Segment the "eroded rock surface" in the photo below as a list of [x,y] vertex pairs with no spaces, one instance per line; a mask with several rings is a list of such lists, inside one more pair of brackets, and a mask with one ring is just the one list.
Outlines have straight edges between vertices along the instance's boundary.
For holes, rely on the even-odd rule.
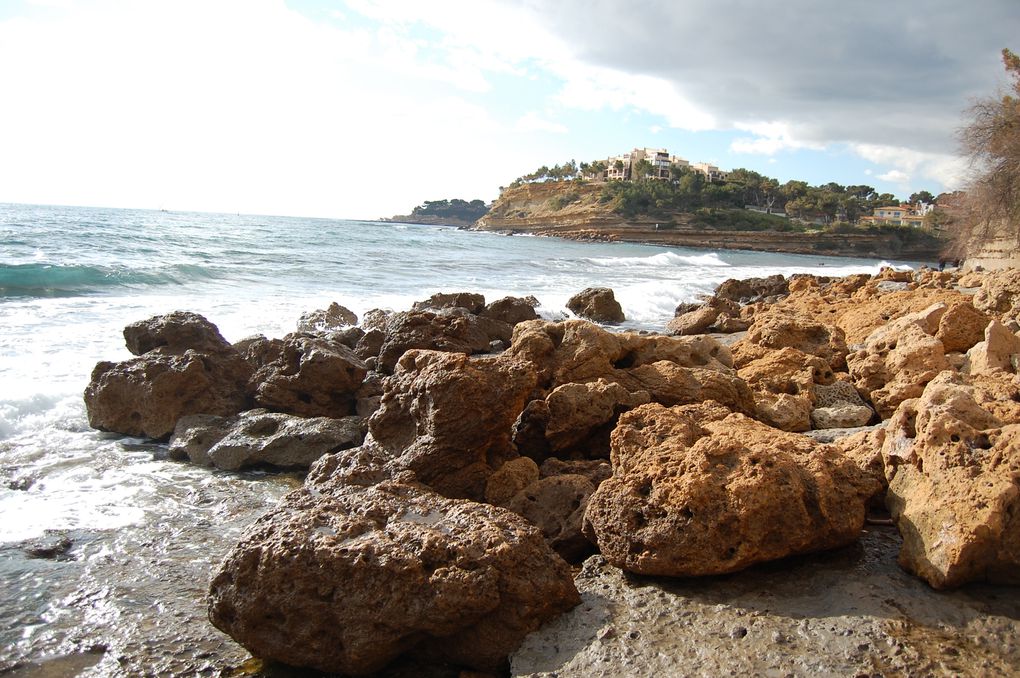
[[515,650],[525,635],[577,604],[579,598],[566,564],[548,547],[537,530],[514,513],[488,505],[446,499],[421,487],[385,482],[372,487],[326,484],[305,487],[286,496],[278,507],[256,521],[229,555],[210,585],[209,619],[257,656],[322,671],[358,675],[379,670],[402,654],[442,660],[481,671],[496,672],[505,668],[507,655]]
[[304,418],[257,409],[244,412],[234,417],[224,418],[205,415],[193,415],[179,420],[170,442],[169,453],[172,458],[189,459],[194,463],[214,466],[227,471],[263,464],[283,468],[307,468],[321,456],[361,445],[364,437],[364,420],[355,416],[338,419],[326,418]]
[[249,406],[248,383],[253,368],[221,336],[213,324],[197,314],[177,312],[129,325],[125,330],[125,338],[130,350],[141,355],[119,363],[99,362],[94,369],[84,395],[90,426],[102,430],[157,439],[168,437],[179,418],[192,414],[234,415]]
[[613,477],[602,483],[590,500],[585,518],[585,532],[610,562],[632,573],[677,576],[694,576],[732,572],[763,561],[845,545],[857,539],[864,520],[865,503],[875,491],[874,482],[834,448],[819,445],[804,436],[783,433],[740,415],[698,406],[667,408],[655,404],[643,406],[623,415],[612,437]]
[[889,481],[888,504],[903,538],[899,563],[937,588],[951,588],[977,579],[1020,585],[1020,440],[1020,424],[1005,424],[977,401],[976,389],[948,371],[929,383],[919,399],[904,401],[890,422],[882,449]]
[[621,323],[626,319],[619,303],[615,298],[613,290],[608,288],[588,288],[568,299],[567,308],[580,317],[597,322],[611,324]]

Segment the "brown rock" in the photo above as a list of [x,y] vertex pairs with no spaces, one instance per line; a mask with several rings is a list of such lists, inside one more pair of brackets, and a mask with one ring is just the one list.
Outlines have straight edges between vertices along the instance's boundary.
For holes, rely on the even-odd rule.
[[754,398],[749,386],[738,376],[730,371],[682,367],[669,361],[659,361],[654,363],[641,365],[617,377],[628,388],[647,391],[653,401],[668,406],[697,403],[706,400],[714,400],[735,411],[751,414],[755,411]]
[[505,507],[516,494],[539,479],[539,467],[533,460],[527,457],[519,457],[506,462],[488,478],[485,491],[485,501],[496,506]]
[[195,463],[214,466],[226,470],[234,470],[257,465],[268,465],[283,468],[307,468],[321,456],[361,445],[364,437],[364,422],[359,416],[340,419],[322,418],[304,418],[257,409],[226,418],[197,415],[182,418],[178,422],[170,442],[169,451],[170,458],[189,459]]
[[300,317],[297,327],[298,332],[314,332],[338,329],[347,326],[358,325],[358,317],[354,312],[333,301],[327,309],[321,309],[304,314]]
[[773,300],[789,293],[789,283],[780,273],[763,278],[751,278],[744,280],[729,279],[719,285],[715,292],[716,297],[722,298],[741,303],[752,303],[767,299]]
[[[589,452],[586,456],[608,456],[608,437],[620,413],[651,401],[649,394],[644,391],[630,392],[618,384],[600,378],[593,382],[564,384],[553,390],[546,398],[549,416],[544,433],[550,449],[555,456],[564,451],[586,446],[604,447],[604,455]],[[592,440],[594,438],[605,437],[604,445]],[[600,429],[604,435],[599,436]]]
[[538,531],[513,513],[487,505],[446,499],[419,487],[385,482],[371,488],[327,483],[296,490],[283,499],[280,506],[258,520],[229,554],[211,584],[208,613],[213,623],[259,657],[327,672],[362,675],[378,671],[400,655],[424,656],[483,671],[505,671],[507,655],[517,648],[526,634],[580,602],[567,565],[544,543]]
[[96,365],[84,395],[90,425],[97,429],[158,439],[168,437],[181,417],[194,414],[229,416],[248,408],[250,401],[246,388],[252,368],[219,334],[214,325],[196,314],[177,312],[130,325],[124,330],[129,349],[141,356],[119,363],[102,362]]
[[516,456],[511,447],[512,426],[524,408],[525,400],[536,384],[532,365],[506,356],[472,358],[460,353],[414,350],[404,354],[391,377],[386,382],[380,409],[368,420],[371,438],[393,459],[394,466],[415,472],[419,480],[447,497],[483,499],[488,477],[508,460]]
[[844,332],[838,327],[820,322],[808,316],[777,312],[757,315],[747,334],[746,341],[766,348],[777,349],[785,347],[795,348],[807,354],[818,356],[828,363],[833,370],[843,369],[846,364],[847,347]]
[[691,335],[704,334],[716,321],[720,314],[719,310],[709,305],[705,305],[696,310],[675,317],[666,323],[666,330],[673,335]]
[[732,572],[760,562],[799,553],[837,547],[855,541],[863,524],[865,499],[874,492],[874,483],[833,447],[818,445],[804,436],[779,432],[738,414],[700,424],[681,409],[648,404],[623,415],[613,435],[613,477],[602,483],[590,500],[585,519],[585,531],[612,564],[632,572],[651,575],[692,576]]
[[165,315],[154,317],[127,325],[123,332],[126,346],[132,354],[139,356],[158,348],[162,348],[171,353],[182,353],[186,350],[190,349],[200,352],[217,353],[230,348],[229,343],[224,339],[215,325],[199,314],[183,311],[176,311]]
[[811,421],[813,429],[853,428],[867,425],[874,415],[874,411],[866,405],[852,384],[844,381],[837,381],[829,385],[819,385],[815,387],[815,407],[811,413]]
[[537,480],[519,492],[507,505],[508,509],[522,516],[540,529],[547,542],[561,557],[570,562],[575,562],[590,554],[594,548],[591,543],[582,533],[582,521],[589,499],[596,487],[589,478],[583,475],[562,474]]
[[984,338],[984,330],[990,320],[989,316],[975,309],[971,303],[965,302],[958,302],[949,307],[940,320],[935,336],[942,342],[945,352],[965,352]]
[[444,312],[420,311],[396,313],[388,318],[386,326],[386,337],[379,350],[380,367],[389,374],[404,352],[411,349],[425,349],[470,354],[489,352],[491,340],[498,339],[509,341],[511,334],[510,326],[490,318],[481,318],[461,309],[455,308]]
[[1005,269],[1000,271],[986,272],[981,280],[981,288],[973,299],[973,304],[977,310],[990,314],[1006,317],[1017,317],[1020,313],[1020,272],[1015,269]]
[[[713,338],[706,336],[672,337],[609,332],[589,322],[578,320],[569,320],[561,323],[534,321],[521,323],[514,328],[513,341],[507,353],[533,363],[538,370],[540,387],[550,390],[561,384],[593,381],[601,377],[611,382],[621,381],[631,369],[666,360],[682,367],[695,367],[727,371],[733,364],[728,350]],[[631,391],[641,389],[636,385]]]
[[616,300],[612,289],[606,288],[588,288],[568,299],[567,308],[580,317],[600,323],[616,324],[624,321],[625,317],[620,305]]
[[790,395],[785,393],[775,394],[767,392],[756,392],[754,396],[755,408],[755,418],[769,425],[782,431],[793,432],[803,432],[811,429],[811,423],[812,405],[810,397],[803,395]]
[[869,393],[876,410],[883,419],[887,419],[903,401],[920,395],[925,385],[939,373],[949,367],[941,342],[925,330],[925,325],[937,332],[938,320],[928,322],[907,316],[875,331],[868,337],[864,349],[848,357],[849,372],[858,388]]
[[472,314],[480,314],[485,307],[484,295],[467,292],[459,292],[457,293],[434,293],[428,300],[413,302],[412,311],[440,310],[449,309],[463,309]]
[[996,320],[992,320],[986,327],[984,333],[984,340],[976,344],[968,351],[964,370],[973,375],[993,374],[1000,371],[1007,372],[1016,372],[1017,356],[1020,352],[1020,338]]
[[962,383],[959,377],[947,371],[929,383],[919,399],[904,402],[890,421],[883,450],[889,482],[888,505],[904,540],[899,559],[901,566],[928,581],[934,588],[948,588],[979,580],[1020,585],[1020,492],[1016,481],[1020,474],[1020,425],[1005,425],[977,403],[973,388]]
[[522,297],[515,297],[509,296],[490,303],[482,310],[481,315],[507,324],[512,327],[521,322],[538,319],[538,315],[535,309],[540,304],[534,296]]
[[582,475],[588,478],[595,487],[612,475],[612,466],[605,460],[563,460],[556,458],[551,458],[543,462],[539,469],[541,478],[545,478],[560,475]]
[[308,417],[344,417],[354,413],[356,400],[355,396],[367,373],[367,367],[350,348],[327,336],[292,334],[281,340],[273,340],[273,351],[266,357],[272,359],[256,371],[252,379],[257,404],[268,409]]

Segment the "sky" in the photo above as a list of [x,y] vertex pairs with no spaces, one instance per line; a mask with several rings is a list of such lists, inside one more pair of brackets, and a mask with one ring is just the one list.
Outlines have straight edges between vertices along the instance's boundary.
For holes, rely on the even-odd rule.
[[1020,0],[776,0],[66,0],[0,0],[0,202],[80,205],[370,219],[406,213],[426,200],[453,198],[492,200],[512,180],[543,165],[598,160],[639,147],[663,148],[692,162],[710,162],[726,170],[744,167],[786,182],[866,184],[904,198],[920,189],[937,193],[964,187],[969,167],[959,155],[957,135],[971,103],[1006,86],[1000,49],[1020,50]]

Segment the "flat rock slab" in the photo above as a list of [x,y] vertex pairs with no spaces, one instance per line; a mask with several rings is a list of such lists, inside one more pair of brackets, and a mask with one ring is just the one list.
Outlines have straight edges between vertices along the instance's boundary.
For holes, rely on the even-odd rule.
[[830,553],[798,557],[761,565],[733,575],[693,579],[670,579],[627,575],[597,555],[587,560],[575,581],[583,604],[529,636],[512,659],[512,676],[577,677],[639,675],[764,675],[1016,675],[1020,664],[1020,588],[971,585],[952,592],[937,592],[895,565],[900,539],[893,527],[868,529],[859,543]]

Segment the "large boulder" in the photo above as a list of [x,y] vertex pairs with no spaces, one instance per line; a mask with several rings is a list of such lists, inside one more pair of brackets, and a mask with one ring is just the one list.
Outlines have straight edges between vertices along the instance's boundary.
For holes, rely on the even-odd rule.
[[845,381],[837,381],[828,385],[819,385],[815,387],[815,406],[810,415],[813,429],[853,428],[866,425],[874,417],[874,412],[863,400],[853,385]]
[[358,317],[354,312],[333,301],[327,309],[320,309],[303,314],[299,319],[297,326],[298,332],[315,332],[333,330],[358,324]]
[[[293,333],[282,340],[269,340],[263,344],[265,350],[256,361],[260,366],[251,379],[257,405],[267,409],[308,417],[326,417],[337,418],[354,414],[357,392],[368,372],[366,365],[350,348],[329,335],[321,336]],[[258,349],[253,345],[252,352]]]
[[602,378],[608,381],[621,383],[631,391],[640,390],[639,382],[627,375],[636,368],[662,361],[667,361],[686,368],[700,368],[728,372],[732,367],[732,359],[727,348],[709,336],[673,337],[610,332],[587,321],[575,320],[553,323],[538,320],[520,323],[514,329],[513,340],[507,354],[529,361],[537,367],[540,387],[549,390],[566,383],[582,383]]
[[570,298],[567,303],[567,308],[579,317],[605,324],[618,324],[626,319],[619,303],[615,298],[613,290],[609,288],[587,288]]
[[480,314],[485,307],[485,300],[482,294],[466,292],[459,292],[455,293],[437,293],[425,300],[413,302],[411,311],[417,311],[455,309],[462,309],[473,314]]
[[582,524],[589,499],[596,489],[596,484],[588,476],[577,474],[562,474],[539,479],[519,491],[507,504],[508,509],[522,516],[540,529],[548,544],[567,561],[575,562],[591,553],[594,545],[582,534]]
[[169,451],[171,458],[188,459],[194,463],[213,466],[226,470],[234,470],[257,465],[268,465],[283,468],[307,468],[321,456],[361,445],[364,437],[364,422],[360,417],[332,418],[304,418],[257,409],[226,418],[203,415],[192,415],[179,420],[170,442]]
[[539,317],[535,309],[540,304],[534,296],[520,297],[508,296],[487,304],[479,315],[503,322],[512,327],[521,322],[537,319]]
[[753,303],[766,300],[772,301],[789,294],[789,283],[780,273],[762,278],[750,278],[742,280],[729,279],[720,284],[715,291],[715,297],[741,303]]
[[202,317],[191,313],[176,312],[130,325],[125,329],[125,338],[130,350],[139,356],[119,363],[101,362],[96,365],[84,394],[89,423],[93,428],[130,435],[161,439],[168,437],[181,417],[193,414],[233,415],[249,407],[248,382],[253,370],[239,353],[222,338],[214,325]]
[[974,307],[981,311],[1006,318],[1015,318],[1020,316],[1020,271],[1013,268],[985,273],[981,281],[981,288],[973,299]]
[[805,436],[785,433],[711,404],[666,408],[656,404],[642,406],[623,415],[612,437],[613,477],[603,482],[591,497],[585,517],[585,532],[610,562],[630,572],[649,575],[696,576],[732,572],[763,561],[845,545],[857,539],[864,521],[865,503],[876,490],[874,481],[833,447],[816,444]]
[[[519,452],[541,460],[548,454],[560,457],[574,450],[584,457],[608,457],[610,433],[621,413],[651,400],[646,391],[631,392],[619,385],[600,378],[593,382],[564,384],[552,390],[543,401],[532,401],[515,424]],[[529,445],[525,433],[541,436],[541,445],[536,449],[533,443]],[[540,449],[544,454],[535,454]]]
[[487,478],[516,454],[511,447],[512,426],[524,407],[527,396],[535,387],[535,369],[526,362],[505,356],[470,357],[460,353],[414,350],[404,353],[391,377],[387,379],[379,410],[369,420],[370,439],[388,454],[394,467],[414,471],[419,480],[445,496],[483,500]]
[[834,370],[845,369],[848,349],[844,332],[837,326],[821,322],[811,316],[785,311],[777,311],[757,314],[748,330],[746,341],[770,349],[779,349],[785,347],[795,348],[807,354],[817,356],[825,361]]
[[531,631],[580,602],[567,565],[546,544],[538,531],[514,513],[489,505],[447,499],[416,485],[385,482],[369,487],[328,483],[296,489],[253,525],[226,558],[210,587],[209,615],[212,622],[258,657],[332,673],[362,676],[379,670],[401,655],[446,662],[491,674],[506,670],[508,656]]
[[205,353],[216,353],[229,348],[229,343],[224,339],[215,325],[199,314],[183,311],[175,311],[167,314],[128,324],[123,331],[126,346],[133,355],[140,356],[160,347],[169,352],[182,353],[188,349]]
[[902,401],[920,396],[926,384],[938,374],[949,367],[942,342],[934,336],[938,329],[940,320],[946,309],[945,304],[938,304],[915,314],[909,314],[875,330],[867,339],[863,349],[848,357],[848,367],[855,386],[868,393],[879,415],[884,419],[889,418]]
[[966,355],[965,370],[971,375],[989,375],[998,372],[1015,373],[1020,353],[1020,338],[997,320],[992,320],[984,330],[984,339],[972,346]]
[[887,503],[904,541],[898,558],[901,566],[926,580],[934,588],[948,588],[979,580],[1020,585],[1020,464],[1020,424],[1006,425],[978,402],[977,389],[964,383],[959,376],[947,371],[927,384],[921,397],[903,402],[889,423],[882,450],[889,484]]
[[958,302],[948,307],[946,311],[939,320],[939,326],[935,335],[943,344],[945,353],[956,352],[965,352],[983,339],[985,329],[990,321],[989,316],[979,311],[970,302]]
[[470,354],[489,352],[491,342],[495,340],[509,342],[511,335],[511,326],[498,320],[480,317],[460,308],[452,308],[442,312],[425,310],[396,313],[387,319],[385,337],[378,351],[380,369],[390,374],[402,355],[409,349],[424,349]]
[[720,310],[707,304],[698,308],[679,315],[667,322],[666,329],[669,334],[678,335],[694,335],[706,333],[720,315]]

